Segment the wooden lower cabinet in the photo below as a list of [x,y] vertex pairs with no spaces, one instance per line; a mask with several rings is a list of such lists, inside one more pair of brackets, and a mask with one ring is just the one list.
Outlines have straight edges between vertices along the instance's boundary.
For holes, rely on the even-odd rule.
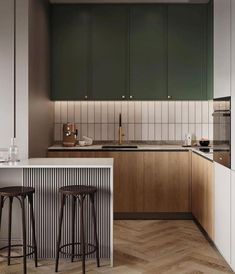
[[190,191],[191,193],[190,184],[190,156],[189,152],[180,151],[176,152],[172,151],[168,152],[144,152],[144,193],[143,191],[144,199],[144,212],[190,212],[191,210]]
[[199,155],[192,153],[192,212],[194,216],[208,234],[213,241],[214,238],[214,191],[213,168],[213,162],[206,159]]
[[48,151],[48,157],[66,157],[89,158],[114,158],[114,212],[124,213],[139,212],[143,212],[143,152],[133,152],[117,151],[113,152],[105,151]]
[[48,151],[48,157],[83,157],[92,158],[90,157],[114,158],[114,212],[122,213],[165,212],[191,212],[190,191],[190,156],[188,152],[181,151],[177,152],[165,151],[166,152],[152,151],[145,152],[137,151],[114,151],[110,152],[104,151]]

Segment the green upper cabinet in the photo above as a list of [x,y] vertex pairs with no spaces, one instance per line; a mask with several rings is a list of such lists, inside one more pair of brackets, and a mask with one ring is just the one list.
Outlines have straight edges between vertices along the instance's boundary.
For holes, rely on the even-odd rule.
[[52,42],[51,46],[52,60],[51,64],[52,68],[52,77],[51,98],[54,100],[78,100],[83,99],[87,96],[89,79],[88,80],[89,66],[88,58],[89,56],[89,28],[90,14],[89,7],[85,5],[52,5],[51,14],[51,23]]
[[185,100],[198,100],[207,99],[207,82],[206,78],[207,72],[206,68],[207,62],[207,55],[206,57],[207,49],[207,5],[179,4],[177,5],[169,5],[168,8],[168,94],[172,99]]
[[128,7],[124,5],[96,5],[92,7],[91,45],[91,93],[92,99],[99,100],[121,100],[123,96],[127,97],[128,91],[128,84],[129,80],[128,73],[128,52],[127,48],[128,40]]
[[51,96],[52,100],[143,100],[205,100],[213,98],[213,5],[211,0],[208,4],[134,4],[127,5],[113,4],[86,5],[82,4],[57,4],[51,5],[51,47],[52,89]]
[[167,99],[167,5],[133,5],[130,10],[130,95],[133,100],[144,100]]

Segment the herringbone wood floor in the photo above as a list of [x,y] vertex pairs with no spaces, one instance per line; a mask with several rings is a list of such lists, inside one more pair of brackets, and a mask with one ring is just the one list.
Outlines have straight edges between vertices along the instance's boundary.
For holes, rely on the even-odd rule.
[[[193,221],[115,221],[114,230],[114,255],[115,265],[113,269],[109,268],[108,262],[102,262],[101,268],[96,268],[95,262],[87,262],[87,273],[130,274],[201,274],[206,273],[210,274],[229,273],[233,273],[220,255],[207,241],[196,226]],[[28,263],[28,273],[37,274],[49,274],[54,273],[54,261],[40,261],[39,266],[36,270],[33,266],[31,259]],[[71,263],[62,259],[59,267],[60,273],[69,274],[81,273],[81,266],[80,262]],[[8,267],[5,262],[0,262],[0,274],[18,274],[22,273],[22,268],[21,261],[18,260]]]

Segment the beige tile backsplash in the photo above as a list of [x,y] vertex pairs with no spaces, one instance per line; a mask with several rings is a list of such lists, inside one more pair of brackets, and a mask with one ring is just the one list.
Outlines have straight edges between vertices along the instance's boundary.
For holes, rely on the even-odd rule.
[[191,133],[197,140],[203,137],[208,137],[211,141],[213,138],[213,123],[212,119],[213,105],[213,101],[123,101],[112,101],[110,102],[102,101],[92,102],[94,101],[59,102],[55,102],[55,111],[54,138],[56,142],[62,140],[62,124],[68,122],[73,122],[77,124],[79,138],[85,135],[94,138],[94,140],[118,140],[118,129],[119,113],[122,113],[122,120],[126,140],[133,141],[156,141],[166,140],[175,141],[183,140],[186,133]]

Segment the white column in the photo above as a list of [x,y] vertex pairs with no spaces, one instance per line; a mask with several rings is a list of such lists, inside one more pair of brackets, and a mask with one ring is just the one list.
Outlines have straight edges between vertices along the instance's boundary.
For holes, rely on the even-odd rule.
[[28,104],[29,99],[28,98],[29,94],[28,89],[28,83],[29,79],[28,74],[28,55],[28,34],[29,28],[28,24],[29,18],[29,0],[17,0],[16,3],[16,103],[16,131],[17,143],[19,147],[20,151],[20,159],[24,159],[28,158],[28,119],[29,121],[28,112],[29,107]]
[[9,0],[5,1],[0,1],[0,148],[8,148],[10,144],[10,140],[13,135],[13,102],[14,98],[13,93],[14,84],[13,80],[13,60],[14,38],[14,4],[13,0]]

